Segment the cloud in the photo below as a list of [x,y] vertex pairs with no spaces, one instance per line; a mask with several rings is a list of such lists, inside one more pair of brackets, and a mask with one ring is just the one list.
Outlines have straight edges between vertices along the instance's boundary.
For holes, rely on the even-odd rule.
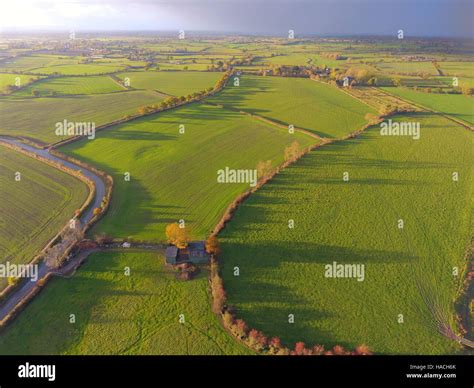
[[223,31],[249,33],[287,34],[288,29],[293,29],[297,34],[334,35],[383,34],[394,34],[400,28],[405,30],[407,36],[414,35],[448,36],[453,35],[472,35],[472,24],[473,2],[466,0],[267,0],[93,0],[14,0],[4,2],[0,7],[0,23],[6,27],[27,28],[44,27],[67,30],[180,30]]

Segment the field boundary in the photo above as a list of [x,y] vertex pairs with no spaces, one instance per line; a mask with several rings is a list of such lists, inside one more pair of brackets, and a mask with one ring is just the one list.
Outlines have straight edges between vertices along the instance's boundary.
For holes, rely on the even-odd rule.
[[[202,104],[216,107],[245,115],[247,116],[266,123],[279,128],[288,130],[290,125],[282,122],[249,112],[243,111],[242,110],[230,107],[230,106],[217,103],[210,102],[203,100],[205,101],[201,101]],[[305,129],[294,126],[293,125],[293,129],[298,132],[303,133],[320,141],[325,141],[330,138],[321,137],[315,133]]]
[[[18,146],[8,143],[0,141],[1,145],[26,155],[27,156],[45,163],[86,183],[89,188],[89,194],[86,200],[72,219],[78,219],[91,204],[95,198],[96,194],[96,189],[94,181],[78,171],[73,170],[62,164],[55,162],[26,150]],[[109,205],[113,188],[113,178],[107,174],[83,162],[76,163],[75,158],[63,157],[63,153],[53,150],[52,154],[59,158],[89,170],[96,175],[103,181],[106,188],[105,196],[101,203],[102,207],[101,212],[90,219],[83,227],[83,232],[86,232],[92,225],[100,220],[105,214]],[[48,271],[44,276],[37,280],[32,289],[24,295],[18,301],[0,322],[0,329],[4,328],[8,322],[15,318],[42,288],[44,287],[51,277],[52,271]],[[31,265],[40,263],[47,249],[60,239],[62,234],[70,226],[68,222],[29,263]],[[15,284],[8,286],[0,292],[0,302],[7,303],[8,297],[25,282],[19,282]],[[75,246],[75,244],[66,248],[61,257],[63,258],[70,254]]]
[[379,91],[386,94],[398,99],[404,102],[415,106],[421,109],[441,116],[460,125],[469,130],[472,132],[474,131],[474,126],[470,125],[469,123],[465,122],[462,120],[455,118],[448,114],[428,108],[420,104],[405,99],[380,88],[375,88]]
[[[95,195],[95,185],[89,178],[63,165],[60,165],[52,161],[27,151],[21,148],[8,143],[6,143],[0,140],[0,145],[13,150],[31,158],[47,164],[79,180],[89,188],[89,193],[84,203],[78,210],[79,215],[83,213],[89,206],[92,202]],[[38,253],[28,264],[32,265],[36,264],[41,260],[47,249],[48,249],[59,239],[61,235],[69,226],[69,222],[67,222],[65,226],[60,229]],[[17,284],[5,287],[0,293],[0,300],[3,300],[19,285]],[[73,216],[72,219],[77,219],[79,216]]]
[[[189,101],[179,102],[172,106],[164,108],[160,108],[141,114],[140,113],[119,119],[96,127],[96,131],[107,129],[114,126],[127,123],[144,117],[179,108],[188,105],[195,103],[200,103],[208,97],[210,97],[221,91],[226,86],[228,81],[235,72],[230,72],[228,73],[224,73],[225,78],[223,82],[221,87],[216,87],[210,92],[200,98],[196,98]],[[57,148],[62,146],[68,144],[78,141],[86,137],[86,136],[77,135],[66,139],[61,140],[57,142],[46,145],[46,147]],[[154,90],[152,91],[156,93],[161,93]],[[167,95],[171,97],[171,95]]]
[[[321,142],[306,148],[298,155],[294,158],[286,161],[258,181],[256,186],[237,196],[229,205],[220,220],[208,237],[218,237],[219,234],[232,219],[241,204],[245,202],[250,196],[270,181],[283,170],[295,163],[309,153],[325,145],[344,141],[356,138],[367,129],[380,123],[387,118],[385,116],[379,116],[377,122],[366,123],[363,127],[345,136],[335,139],[330,139],[324,138]],[[224,292],[224,300],[219,301],[223,307],[216,313],[225,330],[233,336],[238,341],[242,343],[259,354],[266,354],[266,352],[252,347],[241,337],[232,332],[225,324],[224,317],[226,314],[230,314],[233,321],[236,317],[229,313],[225,304],[225,289],[223,281],[220,275],[219,260],[214,254],[211,265],[211,271],[209,280],[211,291],[211,295],[214,304],[218,303],[214,294],[219,294],[219,291],[213,292],[216,283],[221,285]],[[350,354],[373,354],[362,345]],[[218,279],[218,282],[213,281],[213,277]],[[212,270],[212,265],[215,265],[215,270]]]

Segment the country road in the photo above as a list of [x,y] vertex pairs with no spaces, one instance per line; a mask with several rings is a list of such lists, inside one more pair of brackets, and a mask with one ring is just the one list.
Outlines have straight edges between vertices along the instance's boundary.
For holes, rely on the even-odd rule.
[[80,218],[82,224],[84,225],[92,219],[93,215],[93,209],[100,206],[102,200],[106,192],[106,187],[104,182],[99,176],[88,170],[71,162],[64,160],[54,155],[50,154],[48,149],[40,149],[30,146],[12,138],[0,136],[0,142],[7,143],[19,147],[28,152],[60,164],[73,170],[82,172],[82,174],[92,180],[95,186],[95,196],[91,204],[87,210]]
[[[30,153],[33,153],[44,158],[60,164],[72,170],[79,171],[94,182],[95,188],[95,196],[89,206],[79,219],[83,226],[93,218],[93,212],[94,208],[99,207],[106,192],[106,186],[102,179],[97,175],[90,171],[63,159],[49,153],[48,149],[39,149],[25,144],[12,138],[0,136],[0,141],[20,148]],[[0,322],[13,310],[24,297],[34,290],[39,280],[49,273],[54,273],[60,271],[48,268],[43,260],[38,265],[38,278],[35,282],[30,279],[25,280],[18,288],[14,290],[0,306]],[[73,265],[68,262],[66,266]],[[76,261],[75,258],[70,261]]]

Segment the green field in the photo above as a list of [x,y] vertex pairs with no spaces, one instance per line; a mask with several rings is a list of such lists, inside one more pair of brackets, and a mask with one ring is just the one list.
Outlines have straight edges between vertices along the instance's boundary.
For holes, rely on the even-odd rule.
[[468,96],[456,94],[444,94],[420,92],[404,88],[388,87],[390,88],[381,88],[390,93],[435,111],[442,112],[471,124],[474,124],[474,98]]
[[309,130],[321,136],[328,137],[339,137],[359,129],[365,122],[364,117],[367,112],[374,113],[373,109],[351,97],[332,86],[307,79],[275,77],[262,77],[245,75],[241,77],[239,86],[234,86],[232,79],[226,88],[221,93],[210,99],[210,101],[258,115]]
[[322,65],[322,63],[317,63],[317,58],[314,54],[306,53],[290,53],[288,54],[283,54],[258,58],[256,63],[261,65],[265,64],[280,65],[293,65],[306,66],[310,64],[318,65]]
[[139,61],[133,61],[124,57],[112,58],[100,58],[91,60],[87,63],[83,63],[84,58],[80,56],[60,55],[53,55],[43,54],[41,55],[31,55],[19,56],[0,62],[0,70],[5,71],[22,71],[43,74],[51,74],[56,73],[64,75],[89,75],[109,73],[124,70],[129,66],[144,66],[147,62]]
[[0,69],[5,70],[12,71],[10,70],[19,71],[30,71],[42,67],[50,65],[61,64],[70,64],[78,61],[72,57],[63,57],[51,55],[33,55],[29,56],[20,56],[0,62]]
[[[424,302],[422,296],[453,326],[452,306],[462,274],[455,278],[452,274],[453,267],[465,268],[464,254],[471,237],[474,184],[474,137],[466,129],[444,118],[427,114],[399,116],[398,120],[421,121],[421,140],[404,137],[380,136],[378,127],[372,128],[358,138],[321,147],[288,168],[247,200],[221,234],[223,274],[229,304],[236,307],[237,315],[268,336],[280,336],[283,342],[292,347],[296,341],[303,341],[310,345],[317,343],[330,347],[339,344],[351,349],[363,342],[378,353],[393,354],[446,354],[459,350],[458,345],[437,333],[435,319]],[[342,264],[365,264],[365,281],[325,277],[325,265],[335,262]],[[295,314],[295,324],[288,323],[288,314]],[[459,183],[452,180],[453,171],[459,172]],[[398,229],[398,219],[404,219],[404,229]],[[294,229],[287,228],[290,218],[296,223]],[[343,182],[343,172],[349,172],[350,180]],[[235,266],[240,267],[240,276],[234,276]],[[404,315],[404,323],[398,323],[399,313]]]
[[0,74],[0,93],[7,93],[7,86],[12,85],[12,86],[16,85],[17,80],[19,80],[19,83],[20,87],[21,87],[37,80],[40,77],[26,75],[12,74]]
[[173,71],[147,71],[145,72],[133,72],[123,73],[116,75],[123,80],[128,78],[130,83],[130,87],[136,89],[157,90],[166,94],[177,96],[181,96],[186,95],[209,88],[214,86],[216,82],[223,74],[216,72],[195,72]]
[[438,62],[441,68],[445,75],[450,76],[462,76],[472,78],[474,78],[474,62]]
[[[122,254],[110,252],[94,254],[72,279],[55,279],[47,287],[0,337],[0,354],[106,354],[123,355],[127,354],[190,355],[251,354],[249,350],[239,343],[224,330],[216,315],[211,312],[206,269],[192,281],[178,281],[163,264],[164,258],[157,253],[133,253]],[[70,314],[76,314],[76,324],[69,323]],[[130,277],[124,275],[124,267],[130,267]],[[179,314],[184,314],[185,323],[179,323]]]
[[385,73],[393,74],[408,75],[422,73],[426,73],[430,75],[437,75],[438,72],[431,62],[419,62],[416,61],[412,62],[380,62],[376,64],[378,69]]
[[[75,210],[79,208],[86,199],[88,191],[87,186],[78,180],[56,169],[10,149],[0,146],[0,212],[2,216],[0,220],[0,262],[25,263],[30,261],[38,251],[42,249],[46,244],[66,223],[73,215]],[[15,181],[15,172],[21,172],[21,181]],[[6,285],[6,279],[0,277],[0,289]]]
[[54,78],[41,81],[27,87],[16,93],[16,95],[25,96],[31,96],[35,90],[42,96],[57,95],[78,95],[97,94],[117,92],[126,90],[125,88],[108,76],[91,76],[87,77],[68,77]]
[[37,68],[32,70],[33,73],[44,74],[52,74],[57,73],[63,75],[92,75],[112,73],[117,71],[124,70],[126,66],[121,64],[98,64],[94,63],[86,64],[75,63],[75,64],[60,65],[56,65]]
[[[254,169],[259,161],[272,160],[274,167],[282,162],[285,146],[297,139],[303,147],[315,143],[315,139],[301,133],[289,134],[286,130],[259,121],[244,115],[219,108],[196,103],[191,105],[134,121],[100,132],[94,141],[82,141],[65,146],[62,151],[86,161],[112,174],[115,182],[114,194],[108,215],[92,230],[96,233],[103,232],[118,237],[131,237],[148,240],[164,240],[164,228],[169,223],[184,219],[194,238],[205,238],[214,227],[231,201],[248,187],[249,183],[217,183],[217,171],[226,167],[233,169]],[[132,178],[129,182],[124,180],[124,172],[129,172]],[[185,125],[185,134],[179,134],[179,125]]]
[[55,124],[66,119],[71,122],[95,122],[96,126],[118,119],[130,114],[136,114],[140,106],[159,102],[163,98],[152,91],[127,91],[127,92],[84,96],[33,98],[6,98],[0,99],[0,133],[12,136],[24,136],[48,143],[55,143],[63,138],[55,135]]

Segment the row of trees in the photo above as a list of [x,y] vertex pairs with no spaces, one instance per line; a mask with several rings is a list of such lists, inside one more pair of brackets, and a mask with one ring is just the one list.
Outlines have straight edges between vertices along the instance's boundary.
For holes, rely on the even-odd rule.
[[252,55],[247,55],[242,58],[237,58],[233,57],[229,60],[226,61],[220,60],[215,61],[214,59],[211,59],[211,65],[207,66],[207,71],[227,71],[231,70],[234,66],[251,66],[256,57]]
[[[297,342],[292,350],[282,344],[279,337],[268,338],[265,334],[258,330],[250,328],[244,320],[236,318],[235,314],[231,310],[226,304],[226,293],[224,288],[223,281],[219,273],[216,255],[213,255],[211,261],[211,291],[213,299],[213,311],[221,316],[224,326],[229,332],[248,346],[258,352],[275,355],[370,355],[372,351],[365,345],[360,345],[353,351],[348,351],[338,344],[331,349],[326,350],[323,345],[315,345],[308,348],[304,342]],[[218,245],[216,237],[212,237],[212,241]]]
[[328,53],[323,53],[322,56],[329,59],[336,60],[347,60],[348,58],[348,57],[343,55],[339,53],[334,53],[326,52]]
[[310,77],[313,71],[312,67],[300,66],[273,65],[270,69],[262,69],[261,74],[264,75],[269,75],[285,77],[301,77],[305,78]]
[[216,83],[215,87],[209,87],[201,91],[198,91],[188,95],[178,97],[170,96],[164,99],[164,100],[157,104],[143,106],[138,109],[138,113],[142,115],[159,111],[177,106],[194,101],[198,101],[214,92],[222,89],[233,72],[227,71]]
[[[293,162],[297,160],[304,152],[304,151],[301,147],[300,143],[298,141],[294,141],[284,149],[284,158],[285,162]],[[269,177],[275,170],[272,165],[272,160],[268,160],[264,161],[259,161],[256,166],[257,174],[258,179],[263,179]]]
[[162,110],[180,105],[182,104],[200,100],[204,96],[211,92],[213,89],[212,87],[208,88],[208,89],[190,94],[186,96],[182,96],[178,97],[171,96],[166,98],[162,101],[160,103],[151,105],[143,106],[138,109],[138,113],[141,115]]

